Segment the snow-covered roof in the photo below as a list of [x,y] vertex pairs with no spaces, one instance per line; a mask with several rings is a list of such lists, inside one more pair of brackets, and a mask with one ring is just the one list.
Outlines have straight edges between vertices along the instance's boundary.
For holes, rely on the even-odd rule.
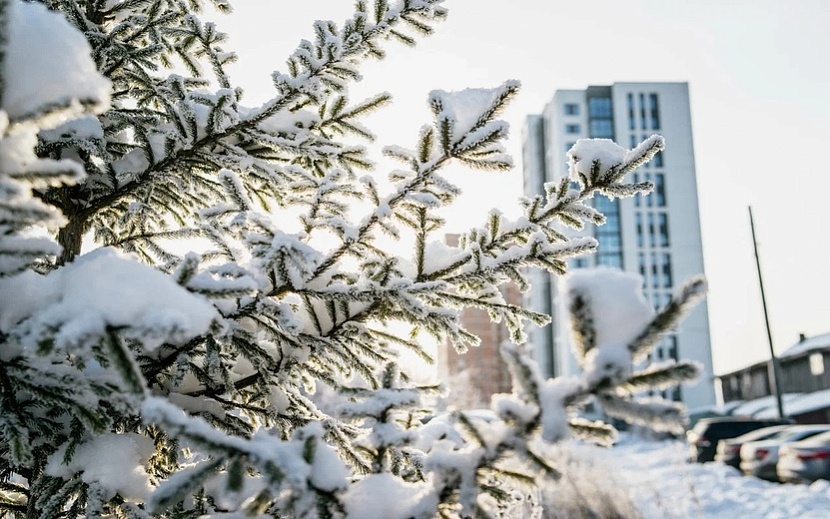
[[[830,389],[804,394],[792,399],[786,400],[783,405],[785,414],[790,415],[798,415],[830,407]],[[770,407],[758,412],[754,416],[758,418],[776,418],[778,414],[776,407]]]
[[784,358],[796,356],[813,350],[818,350],[830,348],[830,333],[827,333],[807,338],[795,344],[780,354],[778,358]]
[[[771,395],[744,402],[733,409],[730,414],[734,416],[748,416],[759,417],[757,413],[764,411],[771,411],[777,418],[777,403],[774,395]],[[803,395],[802,393],[788,393],[781,396],[784,405],[785,405]]]

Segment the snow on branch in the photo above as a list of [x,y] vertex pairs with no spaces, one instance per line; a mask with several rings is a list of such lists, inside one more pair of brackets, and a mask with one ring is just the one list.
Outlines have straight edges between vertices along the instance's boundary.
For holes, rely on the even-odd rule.
[[[30,272],[0,281],[0,293],[20,295],[13,301],[6,299],[0,305],[0,328],[19,339],[24,346],[33,348],[52,343],[56,348],[69,350],[80,347],[89,341],[95,341],[104,336],[108,328],[121,329],[121,336],[137,341],[150,351],[165,342],[181,343],[207,331],[218,316],[215,308],[201,297],[190,293],[175,283],[169,276],[113,250],[101,249],[83,257],[74,263],[45,276]],[[129,285],[122,284],[121,280],[131,280]]]
[[682,406],[657,400],[646,401],[636,395],[646,391],[661,390],[696,380],[700,375],[700,365],[686,361],[648,365],[640,370],[637,365],[660,339],[668,333],[702,296],[705,290],[705,282],[700,278],[694,278],[678,291],[676,298],[656,314],[645,300],[642,293],[642,280],[639,276],[608,268],[580,269],[564,278],[563,285],[572,322],[575,355],[583,370],[581,387],[569,396],[575,401],[590,394],[596,395],[604,410],[611,416],[662,430],[679,431],[684,423]]
[[509,125],[504,121],[494,119],[518,92],[520,85],[518,81],[509,81],[494,89],[467,89],[456,92],[449,92],[437,90],[430,93],[429,103],[435,117],[440,147],[444,154],[457,158],[471,166],[486,169],[510,169],[512,162],[500,141],[507,136]]
[[653,188],[650,183],[628,184],[620,183],[625,175],[647,162],[665,147],[665,142],[662,136],[652,135],[633,149],[627,150],[608,139],[579,139],[568,152],[570,178],[585,188],[598,190],[609,197],[627,197],[650,192]]
[[91,49],[84,37],[68,24],[64,17],[59,13],[49,11],[41,4],[16,1],[6,1],[6,16],[4,32],[8,31],[4,40],[3,59],[2,108],[11,122],[15,123],[33,120],[42,125],[47,123],[46,118],[56,122],[89,111],[99,112],[108,106],[110,94],[110,82],[99,74],[91,57]]

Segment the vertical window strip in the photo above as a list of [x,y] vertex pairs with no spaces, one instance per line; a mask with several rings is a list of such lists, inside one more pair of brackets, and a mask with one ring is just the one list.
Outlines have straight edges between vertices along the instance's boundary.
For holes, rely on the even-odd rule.
[[658,207],[666,207],[666,198],[665,177],[663,173],[656,173],[654,177],[655,187],[653,196],[655,197],[655,202]]
[[635,213],[635,223],[636,227],[637,243],[638,247],[643,248],[644,246],[644,238],[643,219],[643,214],[639,211]]
[[648,224],[649,246],[653,249],[656,245],[655,232],[655,228],[654,213],[648,213],[647,216]]
[[[658,288],[659,284],[658,266],[657,261],[657,256],[655,252],[650,253],[651,265],[651,287],[654,289]],[[655,293],[654,296],[655,304],[655,308],[659,308],[659,295]]]
[[649,93],[649,107],[651,123],[651,128],[655,130],[660,129],[660,123],[659,106],[658,97],[656,93]]
[[658,227],[660,239],[659,242],[660,246],[665,247],[669,247],[669,242],[668,213],[658,213]]

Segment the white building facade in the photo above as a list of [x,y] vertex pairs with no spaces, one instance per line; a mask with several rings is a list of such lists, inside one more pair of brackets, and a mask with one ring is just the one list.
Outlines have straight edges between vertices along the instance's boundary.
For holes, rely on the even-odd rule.
[[[580,138],[609,138],[629,149],[656,132],[666,138],[666,149],[631,176],[630,181],[652,180],[656,188],[651,195],[612,201],[599,195],[594,204],[607,218],[606,225],[585,229],[599,241],[599,253],[572,261],[571,268],[609,266],[640,274],[644,280],[644,293],[656,309],[668,303],[675,288],[687,278],[704,272],[688,87],[688,83],[616,83],[610,86],[591,86],[584,90],[558,90],[541,115],[528,116],[523,134],[524,191],[526,195],[542,194],[544,182],[555,182],[568,175],[566,151]],[[664,392],[662,396],[684,402],[689,409],[715,405],[715,395],[707,307],[705,301],[695,308],[675,332],[658,344],[651,360],[686,359],[701,363],[704,373],[698,384]],[[541,328],[535,327],[528,332],[541,368],[549,376],[569,375],[578,370],[570,345],[570,328],[563,298],[558,295],[556,277],[536,272],[531,279],[532,288],[525,297],[528,308],[553,315],[553,324]]]

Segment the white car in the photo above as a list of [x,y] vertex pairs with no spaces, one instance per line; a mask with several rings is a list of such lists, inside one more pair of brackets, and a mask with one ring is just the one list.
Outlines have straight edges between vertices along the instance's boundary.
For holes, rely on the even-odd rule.
[[773,436],[765,440],[750,442],[743,444],[740,451],[740,468],[743,473],[770,480],[777,481],[776,466],[778,459],[778,451],[780,446],[785,443],[799,441],[824,432],[830,431],[830,424],[820,424],[818,425],[796,425],[785,428]]

